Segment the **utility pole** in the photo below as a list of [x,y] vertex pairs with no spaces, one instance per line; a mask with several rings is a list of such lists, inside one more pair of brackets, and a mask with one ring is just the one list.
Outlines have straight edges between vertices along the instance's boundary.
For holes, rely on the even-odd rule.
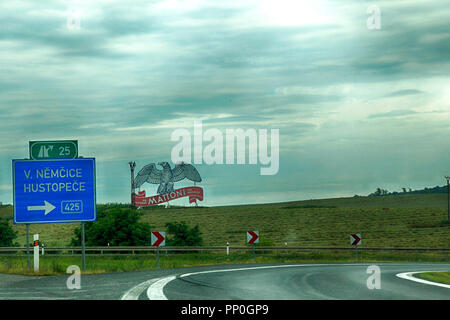
[[450,176],[445,176],[446,181],[447,180],[448,202],[448,221],[450,221]]
[[135,162],[134,162],[129,162],[131,177],[131,205],[134,210],[135,208],[135,200],[134,198],[135,190],[134,171],[136,164]]

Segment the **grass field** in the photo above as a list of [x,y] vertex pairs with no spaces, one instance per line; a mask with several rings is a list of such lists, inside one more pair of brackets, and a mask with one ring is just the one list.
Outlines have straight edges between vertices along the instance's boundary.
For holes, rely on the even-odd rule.
[[418,277],[423,279],[431,281],[450,285],[450,271],[446,271],[442,272],[429,272],[417,274]]
[[[450,247],[450,224],[443,223],[447,218],[447,196],[443,194],[430,194],[428,195],[410,195],[375,197],[359,197],[301,201],[270,204],[195,208],[191,207],[166,209],[161,207],[144,210],[142,220],[149,223],[153,230],[164,231],[166,222],[185,221],[192,226],[199,224],[205,245],[225,245],[228,240],[232,246],[246,245],[246,230],[260,230],[260,245],[275,246],[288,244],[290,246],[349,246],[349,233],[362,233],[362,247],[417,247],[446,248]],[[79,227],[78,223],[56,224],[30,225],[30,234],[39,233],[41,241],[48,247],[69,245],[75,227]],[[24,225],[12,226],[18,233],[17,241],[21,246],[25,245],[26,229]],[[0,208],[0,217],[12,219],[12,206]]]

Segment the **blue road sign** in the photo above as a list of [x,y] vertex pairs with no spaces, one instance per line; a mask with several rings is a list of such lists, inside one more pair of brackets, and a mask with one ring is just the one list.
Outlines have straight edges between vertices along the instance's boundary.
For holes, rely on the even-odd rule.
[[95,158],[78,158],[76,159],[58,159],[40,160],[22,159],[12,160],[14,220],[14,224],[60,223],[75,222],[89,222],[96,221],[96,191]]

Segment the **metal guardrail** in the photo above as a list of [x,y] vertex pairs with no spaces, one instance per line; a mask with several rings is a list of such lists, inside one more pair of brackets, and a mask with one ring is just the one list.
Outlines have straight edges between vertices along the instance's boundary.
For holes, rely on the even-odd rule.
[[[85,247],[86,254],[94,255],[113,254],[123,254],[127,252],[132,254],[139,253],[156,253],[157,247],[136,247],[122,246],[114,247],[109,246],[105,247]],[[256,246],[255,251],[279,251],[283,252],[290,251],[318,251],[322,250],[339,251],[354,251],[355,247],[303,247],[299,246],[283,247],[284,246],[272,247]],[[201,252],[211,252],[226,251],[228,246],[202,247],[172,247],[166,246],[164,247],[160,247],[160,251],[175,252],[190,252],[194,251]],[[450,248],[379,248],[375,247],[371,248],[358,247],[358,251],[399,251],[422,252],[450,252]],[[44,247],[45,254],[51,255],[55,254],[60,255],[81,254],[81,247]],[[0,247],[0,254],[11,253],[26,252],[26,247]],[[229,251],[243,251],[252,250],[252,246],[230,246]],[[32,253],[32,246],[29,251]]]

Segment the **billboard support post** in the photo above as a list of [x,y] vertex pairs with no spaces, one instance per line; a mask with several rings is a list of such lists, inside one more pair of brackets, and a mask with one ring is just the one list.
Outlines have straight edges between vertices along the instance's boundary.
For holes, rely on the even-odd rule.
[[132,209],[136,209],[135,204],[135,182],[134,171],[136,164],[134,161],[128,163],[130,167],[131,183],[131,205]]
[[445,177],[447,181],[447,195],[448,205],[447,203],[448,209],[448,221],[450,221],[450,176],[445,176]]

